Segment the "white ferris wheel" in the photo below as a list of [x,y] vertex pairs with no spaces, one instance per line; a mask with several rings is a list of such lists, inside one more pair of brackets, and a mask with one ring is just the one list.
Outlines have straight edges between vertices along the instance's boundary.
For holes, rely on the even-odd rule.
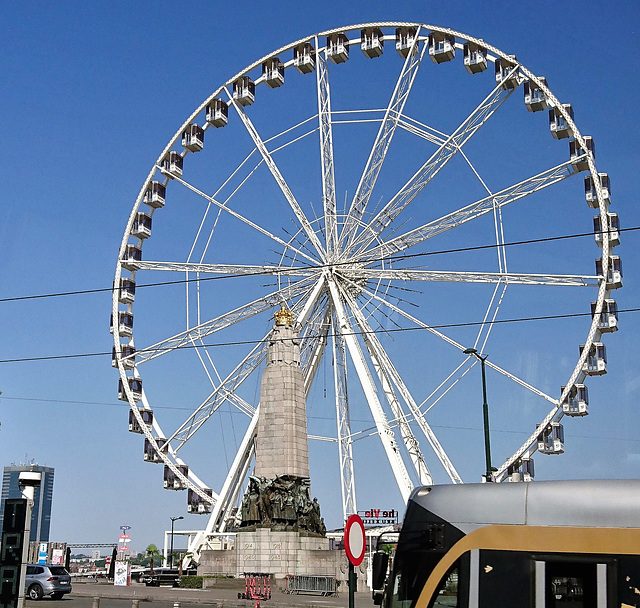
[[[119,252],[112,309],[113,363],[119,370],[119,397],[130,404],[129,430],[144,435],[144,460],[164,465],[164,487],[187,490],[189,512],[209,514],[208,524],[191,548],[196,553],[209,535],[228,529],[251,466],[261,370],[274,311],[283,303],[293,311],[300,333],[310,438],[334,449],[335,460],[321,464],[339,478],[343,514],[355,513],[360,446],[378,438],[376,468],[386,460],[404,501],[416,484],[461,482],[473,469],[469,426],[478,426],[479,355],[487,357],[492,421],[502,419],[523,430],[522,438],[494,436],[495,481],[533,477],[533,452],[563,453],[563,417],[588,414],[587,377],[607,372],[602,334],[617,330],[617,310],[609,292],[621,286],[621,260],[610,251],[618,242],[618,217],[610,211],[609,175],[597,172],[593,139],[578,132],[571,105],[560,103],[545,82],[511,56],[479,39],[452,30],[418,23],[387,22],[355,25],[305,37],[264,56],[214,90],[180,126],[152,167],[131,210]],[[526,323],[516,319],[589,311],[593,315]],[[592,231],[595,237],[564,241],[552,237]]]

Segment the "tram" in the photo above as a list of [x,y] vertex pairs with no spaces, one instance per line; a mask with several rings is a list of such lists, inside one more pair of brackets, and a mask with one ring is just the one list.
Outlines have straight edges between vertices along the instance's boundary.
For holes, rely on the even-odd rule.
[[374,603],[389,608],[434,608],[438,607],[477,608],[629,608],[640,606],[640,480],[577,480],[524,483],[492,483],[420,487],[411,494],[393,560],[391,574],[387,577],[389,557],[380,545],[374,555],[373,572]]

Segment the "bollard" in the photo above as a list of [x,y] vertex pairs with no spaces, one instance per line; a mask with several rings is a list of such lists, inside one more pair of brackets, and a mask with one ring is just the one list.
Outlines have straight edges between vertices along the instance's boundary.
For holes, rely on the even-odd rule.
[[92,608],[99,608],[100,604],[100,597],[98,596],[94,596],[93,599],[92,604]]
[[133,599],[132,602],[132,608],[139,608],[139,599]]

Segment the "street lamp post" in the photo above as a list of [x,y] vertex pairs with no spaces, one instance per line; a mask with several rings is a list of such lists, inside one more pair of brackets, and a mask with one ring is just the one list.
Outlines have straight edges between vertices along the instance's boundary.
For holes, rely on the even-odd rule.
[[464,354],[473,355],[480,361],[481,367],[482,386],[483,396],[483,415],[484,437],[485,451],[486,471],[485,478],[489,483],[492,479],[492,471],[490,445],[489,418],[486,390],[485,361],[488,355],[482,356],[473,348],[468,348],[463,351]]
[[170,555],[170,568],[173,568],[173,550],[174,530],[174,523],[175,521],[184,519],[183,515],[178,517],[171,517],[171,532]]

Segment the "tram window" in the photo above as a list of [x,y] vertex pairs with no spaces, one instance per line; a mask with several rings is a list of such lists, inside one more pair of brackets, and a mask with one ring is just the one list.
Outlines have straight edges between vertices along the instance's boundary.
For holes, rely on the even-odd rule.
[[546,562],[546,608],[597,608],[597,572],[595,563],[563,562]]
[[435,598],[433,604],[431,604],[432,608],[445,607],[458,607],[459,571],[457,565],[444,576],[434,598]]

